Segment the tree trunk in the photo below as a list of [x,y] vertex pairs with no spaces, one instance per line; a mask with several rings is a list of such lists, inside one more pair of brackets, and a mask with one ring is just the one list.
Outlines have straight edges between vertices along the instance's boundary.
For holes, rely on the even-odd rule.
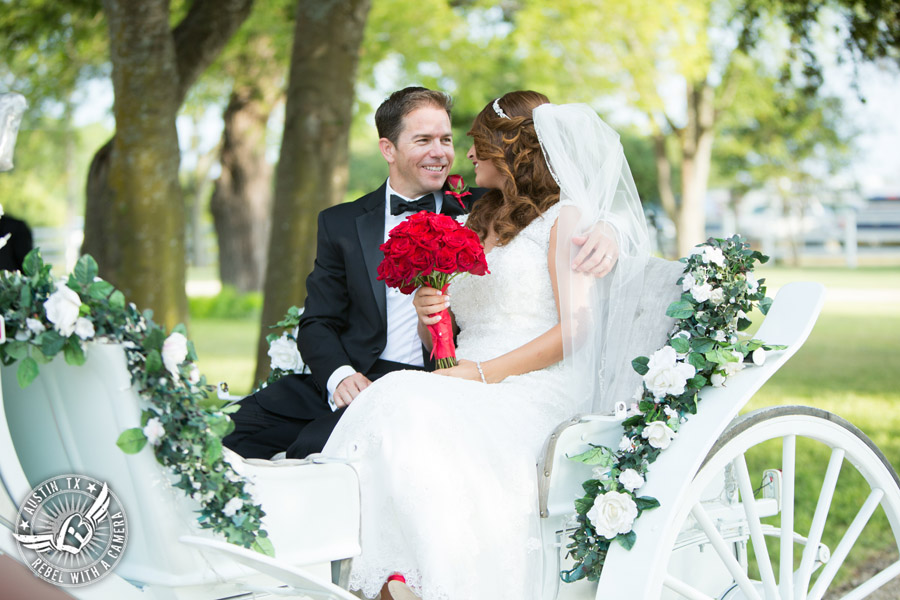
[[272,167],[266,160],[266,131],[268,119],[281,93],[279,82],[282,76],[269,39],[261,37],[245,48],[245,60],[238,61],[253,66],[239,73],[223,117],[224,123],[220,160],[223,172],[216,182],[210,205],[218,240],[219,276],[223,284],[230,285],[242,292],[261,291],[266,268],[272,201]]
[[654,135],[654,152],[655,162],[658,180],[658,190],[662,207],[666,215],[674,221],[677,215],[676,202],[672,186],[672,172],[671,165],[666,148],[666,136],[660,131]]
[[689,89],[687,101],[688,105],[688,124],[681,132],[680,138],[682,150],[682,195],[676,222],[678,252],[680,256],[687,256],[695,245],[705,241],[705,201],[711,164],[712,147],[714,139],[714,88],[702,81]]
[[186,319],[184,206],[178,179],[179,156],[175,117],[190,86],[214,59],[249,13],[253,0],[194,0],[188,13],[174,31],[169,28],[169,1],[157,0],[136,3],[119,0],[103,0],[108,25],[115,97],[116,136],[101,148],[93,158],[88,176],[83,252],[92,254],[99,262],[101,274],[141,308],[153,308],[157,321],[169,327]]
[[268,326],[280,320],[289,306],[302,303],[305,298],[305,278],[312,268],[315,256],[317,212],[343,200],[348,176],[348,141],[352,115],[356,69],[370,0],[298,0],[281,152],[277,168],[261,330],[258,346],[256,381],[263,379],[268,371],[265,336],[269,333]]
[[117,132],[109,152],[108,180],[112,209],[105,216],[116,239],[110,241],[118,247],[117,284],[128,299],[155,309],[157,321],[169,324],[183,320],[187,314],[184,255],[184,207],[178,177],[179,158],[175,119],[179,104],[174,46],[169,25],[168,1],[156,0],[135,4],[106,0],[104,4],[109,30]]

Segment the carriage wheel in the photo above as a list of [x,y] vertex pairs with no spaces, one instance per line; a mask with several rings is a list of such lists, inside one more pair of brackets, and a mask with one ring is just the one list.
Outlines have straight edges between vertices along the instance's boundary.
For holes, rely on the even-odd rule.
[[[835,594],[835,575],[849,557],[866,558],[860,534],[874,540],[874,546],[888,545],[896,553],[900,539],[900,479],[879,449],[856,426],[826,411],[801,405],[765,408],[740,417],[726,430],[706,457],[672,523],[680,528],[664,584],[662,599],[687,598],[693,600],[820,600],[825,596],[847,600],[864,599],[900,573],[900,559],[847,592]],[[848,524],[828,519],[832,503],[850,504],[856,517]],[[692,552],[689,564],[674,559],[679,552]],[[795,476],[799,468],[805,475],[799,482]],[[796,489],[798,482],[807,488]]]

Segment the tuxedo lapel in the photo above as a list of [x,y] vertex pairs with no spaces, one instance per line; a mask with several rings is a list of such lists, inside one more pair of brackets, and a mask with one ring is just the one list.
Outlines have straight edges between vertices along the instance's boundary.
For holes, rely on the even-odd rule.
[[383,254],[379,248],[384,240],[385,214],[385,187],[383,184],[379,189],[364,198],[365,212],[356,218],[356,227],[369,280],[383,324],[387,325],[386,306],[386,287],[383,281],[377,280],[377,269],[383,258]]

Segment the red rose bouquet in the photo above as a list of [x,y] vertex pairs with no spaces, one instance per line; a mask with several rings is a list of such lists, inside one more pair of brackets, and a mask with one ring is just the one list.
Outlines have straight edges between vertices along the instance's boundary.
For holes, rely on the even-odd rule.
[[[480,276],[489,273],[484,252],[477,234],[446,215],[423,211],[409,217],[390,231],[388,240],[380,246],[385,256],[378,268],[378,280],[384,280],[387,286],[397,288],[405,294],[411,294],[418,287],[426,285],[445,292],[451,280],[460,273],[469,273]],[[441,320],[428,326],[433,342],[432,356],[440,369],[457,365],[450,313],[445,309],[440,312]]]

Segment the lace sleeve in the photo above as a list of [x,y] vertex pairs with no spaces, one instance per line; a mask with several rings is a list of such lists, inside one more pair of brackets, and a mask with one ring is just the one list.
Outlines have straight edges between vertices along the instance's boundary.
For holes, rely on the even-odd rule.
[[542,214],[529,224],[526,228],[522,230],[522,235],[538,244],[543,248],[545,252],[549,252],[549,247],[550,233],[552,228],[556,223],[560,213],[561,205],[558,203],[549,208]]

